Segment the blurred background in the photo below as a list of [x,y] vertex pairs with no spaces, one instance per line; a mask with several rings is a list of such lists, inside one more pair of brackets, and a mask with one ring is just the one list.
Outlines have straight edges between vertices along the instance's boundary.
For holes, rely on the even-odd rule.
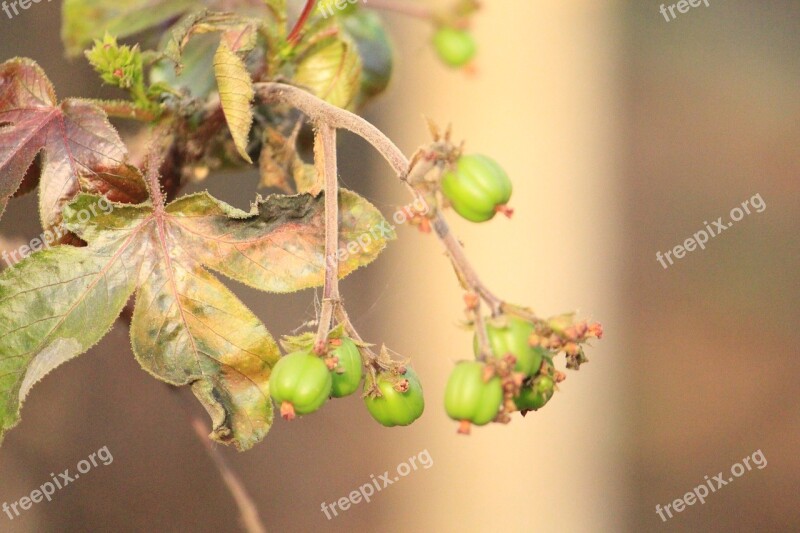
[[[486,3],[474,27],[481,51],[472,75],[447,70],[432,55],[429,26],[397,15],[387,16],[398,54],[395,81],[388,92],[365,113],[408,153],[428,139],[423,115],[452,127],[468,148],[498,158],[513,178],[515,218],[481,225],[452,221],[475,265],[495,292],[547,315],[573,310],[604,325],[606,336],[587,351],[591,362],[569,376],[547,408],[505,426],[491,425],[463,438],[440,404],[446,379],[454,361],[471,356],[471,336],[457,328],[463,310],[460,291],[437,241],[408,227],[372,267],[355,273],[342,284],[351,316],[364,337],[412,358],[427,392],[426,414],[410,428],[385,429],[373,422],[357,397],[329,403],[322,412],[291,423],[278,420],[267,439],[247,454],[220,448],[253,495],[269,531],[710,531],[798,531],[799,525],[800,444],[798,303],[800,243],[800,60],[800,4],[795,0],[710,2],[666,22],[655,1],[517,0]],[[140,369],[132,356],[124,326],[118,325],[96,348],[47,376],[25,403],[22,423],[8,434],[0,454],[0,501],[13,502],[105,445],[115,458],[12,521],[0,514],[0,531],[238,531],[237,510],[173,393]],[[10,21],[0,14],[0,60],[23,54],[40,62],[61,96],[99,96],[100,84],[83,61],[66,62],[59,39],[59,2],[36,4]],[[346,136],[342,143],[342,180],[389,213],[409,200],[388,169],[362,142]],[[314,317],[314,292],[268,297],[236,285],[234,289],[277,336]],[[665,270],[655,258],[758,193],[767,205]],[[433,463],[329,521],[320,509],[426,449]],[[759,450],[768,461],[664,523],[654,511]],[[4,237],[27,240],[41,231],[30,218],[36,200],[29,196],[11,203],[0,228]],[[209,183],[214,194],[242,208],[252,200],[256,175]]]

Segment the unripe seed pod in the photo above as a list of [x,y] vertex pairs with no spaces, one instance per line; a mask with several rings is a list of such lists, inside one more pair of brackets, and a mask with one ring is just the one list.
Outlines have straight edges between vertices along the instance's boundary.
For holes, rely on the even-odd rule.
[[493,377],[487,381],[484,380],[484,364],[476,361],[461,361],[453,370],[447,384],[445,392],[445,408],[448,415],[453,419],[460,422],[459,433],[469,434],[470,424],[484,425],[495,419],[503,400],[503,388],[500,378]]
[[309,414],[319,409],[327,400],[331,392],[332,380],[331,374],[323,359],[307,351],[298,351],[286,355],[279,360],[273,369],[269,380],[271,397],[280,405],[282,416],[289,421],[299,415]]

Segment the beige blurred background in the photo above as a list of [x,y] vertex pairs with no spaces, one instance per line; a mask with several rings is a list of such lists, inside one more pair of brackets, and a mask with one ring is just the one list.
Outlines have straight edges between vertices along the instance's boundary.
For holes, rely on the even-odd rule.
[[[395,84],[366,114],[409,153],[427,138],[423,115],[452,126],[470,149],[493,155],[507,168],[515,183],[515,218],[478,226],[453,222],[476,266],[496,292],[546,315],[572,310],[603,323],[607,336],[588,351],[591,362],[569,377],[547,408],[507,426],[489,426],[464,439],[444,414],[440,399],[452,362],[470,356],[470,337],[456,327],[461,315],[460,292],[437,242],[408,228],[372,268],[355,273],[342,287],[354,320],[364,336],[412,358],[427,392],[426,416],[409,428],[384,429],[373,422],[356,397],[329,403],[322,412],[290,424],[278,421],[266,441],[245,455],[222,449],[253,495],[269,531],[579,532],[612,531],[797,531],[800,523],[797,489],[800,481],[797,323],[800,144],[800,2],[711,2],[667,23],[658,12],[659,2],[488,1],[474,28],[482,50],[473,77],[444,69],[430,53],[428,27],[398,16],[388,17],[399,54]],[[120,326],[94,350],[57,370],[38,386],[24,407],[22,424],[9,433],[0,453],[0,502],[16,500],[104,445],[109,447],[115,462],[93,471],[12,522],[0,514],[0,531],[238,531],[236,509],[173,394],[138,368]],[[0,16],[0,60],[24,54],[42,63],[61,95],[98,96],[102,90],[83,62],[66,63],[58,39],[58,3],[39,3],[11,21]],[[362,192],[387,213],[408,201],[403,190],[365,144],[348,138],[343,144],[342,182]],[[314,292],[266,297],[236,285],[235,290],[275,334],[285,334],[314,316]],[[757,193],[768,205],[664,271],[654,258]],[[654,511],[760,448],[768,462],[663,524]],[[434,466],[421,469],[329,522],[319,509],[426,449]],[[7,236],[29,238],[39,230],[27,219],[35,200],[29,197],[11,204],[0,229]],[[256,178],[251,174],[212,186],[213,193],[243,208],[251,200]]]

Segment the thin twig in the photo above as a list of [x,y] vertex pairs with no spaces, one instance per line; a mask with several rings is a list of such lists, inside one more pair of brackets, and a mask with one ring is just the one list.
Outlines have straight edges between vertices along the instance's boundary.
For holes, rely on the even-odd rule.
[[321,355],[326,351],[328,334],[330,330],[334,309],[339,306],[339,271],[338,248],[339,225],[338,194],[338,174],[336,144],[336,130],[329,125],[321,123],[316,125],[315,142],[315,155],[318,170],[322,175],[324,183],[325,218],[325,277],[321,310],[314,350]]
[[[326,124],[333,128],[342,128],[357,134],[372,145],[386,160],[415,197],[419,197],[419,193],[411,184],[409,177],[418,174],[423,175],[435,167],[435,161],[429,157],[415,158],[414,168],[404,154],[383,132],[361,117],[343,109],[336,107],[297,87],[275,82],[255,83],[254,88],[259,97],[267,101],[279,100],[300,110],[316,124]],[[487,302],[494,316],[502,311],[503,302],[484,285],[468,260],[459,241],[452,233],[444,217],[438,212],[433,218],[432,225],[438,237],[443,244],[452,262],[466,284],[471,289]]]
[[[243,483],[214,446],[208,435],[208,432],[202,418],[195,413],[193,407],[187,400],[179,387],[169,386],[170,391],[174,393],[185,413],[195,434],[220,474],[227,489],[237,506],[243,527],[247,533],[266,533],[266,529],[261,519],[256,506]],[[129,328],[131,327],[133,309],[127,305],[118,319]]]
[[202,418],[196,414],[179,388],[170,387],[179,397],[182,406],[196,435],[210,458],[218,470],[229,492],[233,498],[240,512],[240,519],[244,530],[250,533],[266,533],[266,529],[260,517],[257,507],[248,492],[244,484],[230,467],[225,459],[208,437],[208,431]]

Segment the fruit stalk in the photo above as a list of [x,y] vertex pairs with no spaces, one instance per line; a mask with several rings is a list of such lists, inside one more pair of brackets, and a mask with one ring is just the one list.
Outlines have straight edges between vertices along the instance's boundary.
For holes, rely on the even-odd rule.
[[315,160],[318,170],[322,175],[324,184],[325,204],[325,276],[322,305],[315,344],[314,351],[320,355],[324,354],[327,348],[327,339],[333,317],[334,309],[338,306],[340,297],[338,281],[339,277],[338,244],[338,174],[336,144],[336,130],[329,125],[320,123],[316,125],[315,140]]
[[[254,90],[260,99],[267,102],[280,101],[296,108],[304,113],[317,125],[326,124],[330,127],[345,129],[358,135],[371,144],[387,161],[415,198],[420,198],[422,194],[413,187],[414,176],[423,176],[436,167],[438,163],[435,150],[438,143],[434,143],[432,150],[423,150],[420,156],[414,158],[413,165],[402,151],[382,132],[363,118],[348,111],[334,106],[299,88],[278,82],[254,83]],[[440,212],[433,215],[432,224],[436,234],[445,247],[451,261],[465,284],[487,302],[493,315],[500,314],[504,302],[494,295],[482,282],[466,257],[459,241],[451,232],[448,224]]]

